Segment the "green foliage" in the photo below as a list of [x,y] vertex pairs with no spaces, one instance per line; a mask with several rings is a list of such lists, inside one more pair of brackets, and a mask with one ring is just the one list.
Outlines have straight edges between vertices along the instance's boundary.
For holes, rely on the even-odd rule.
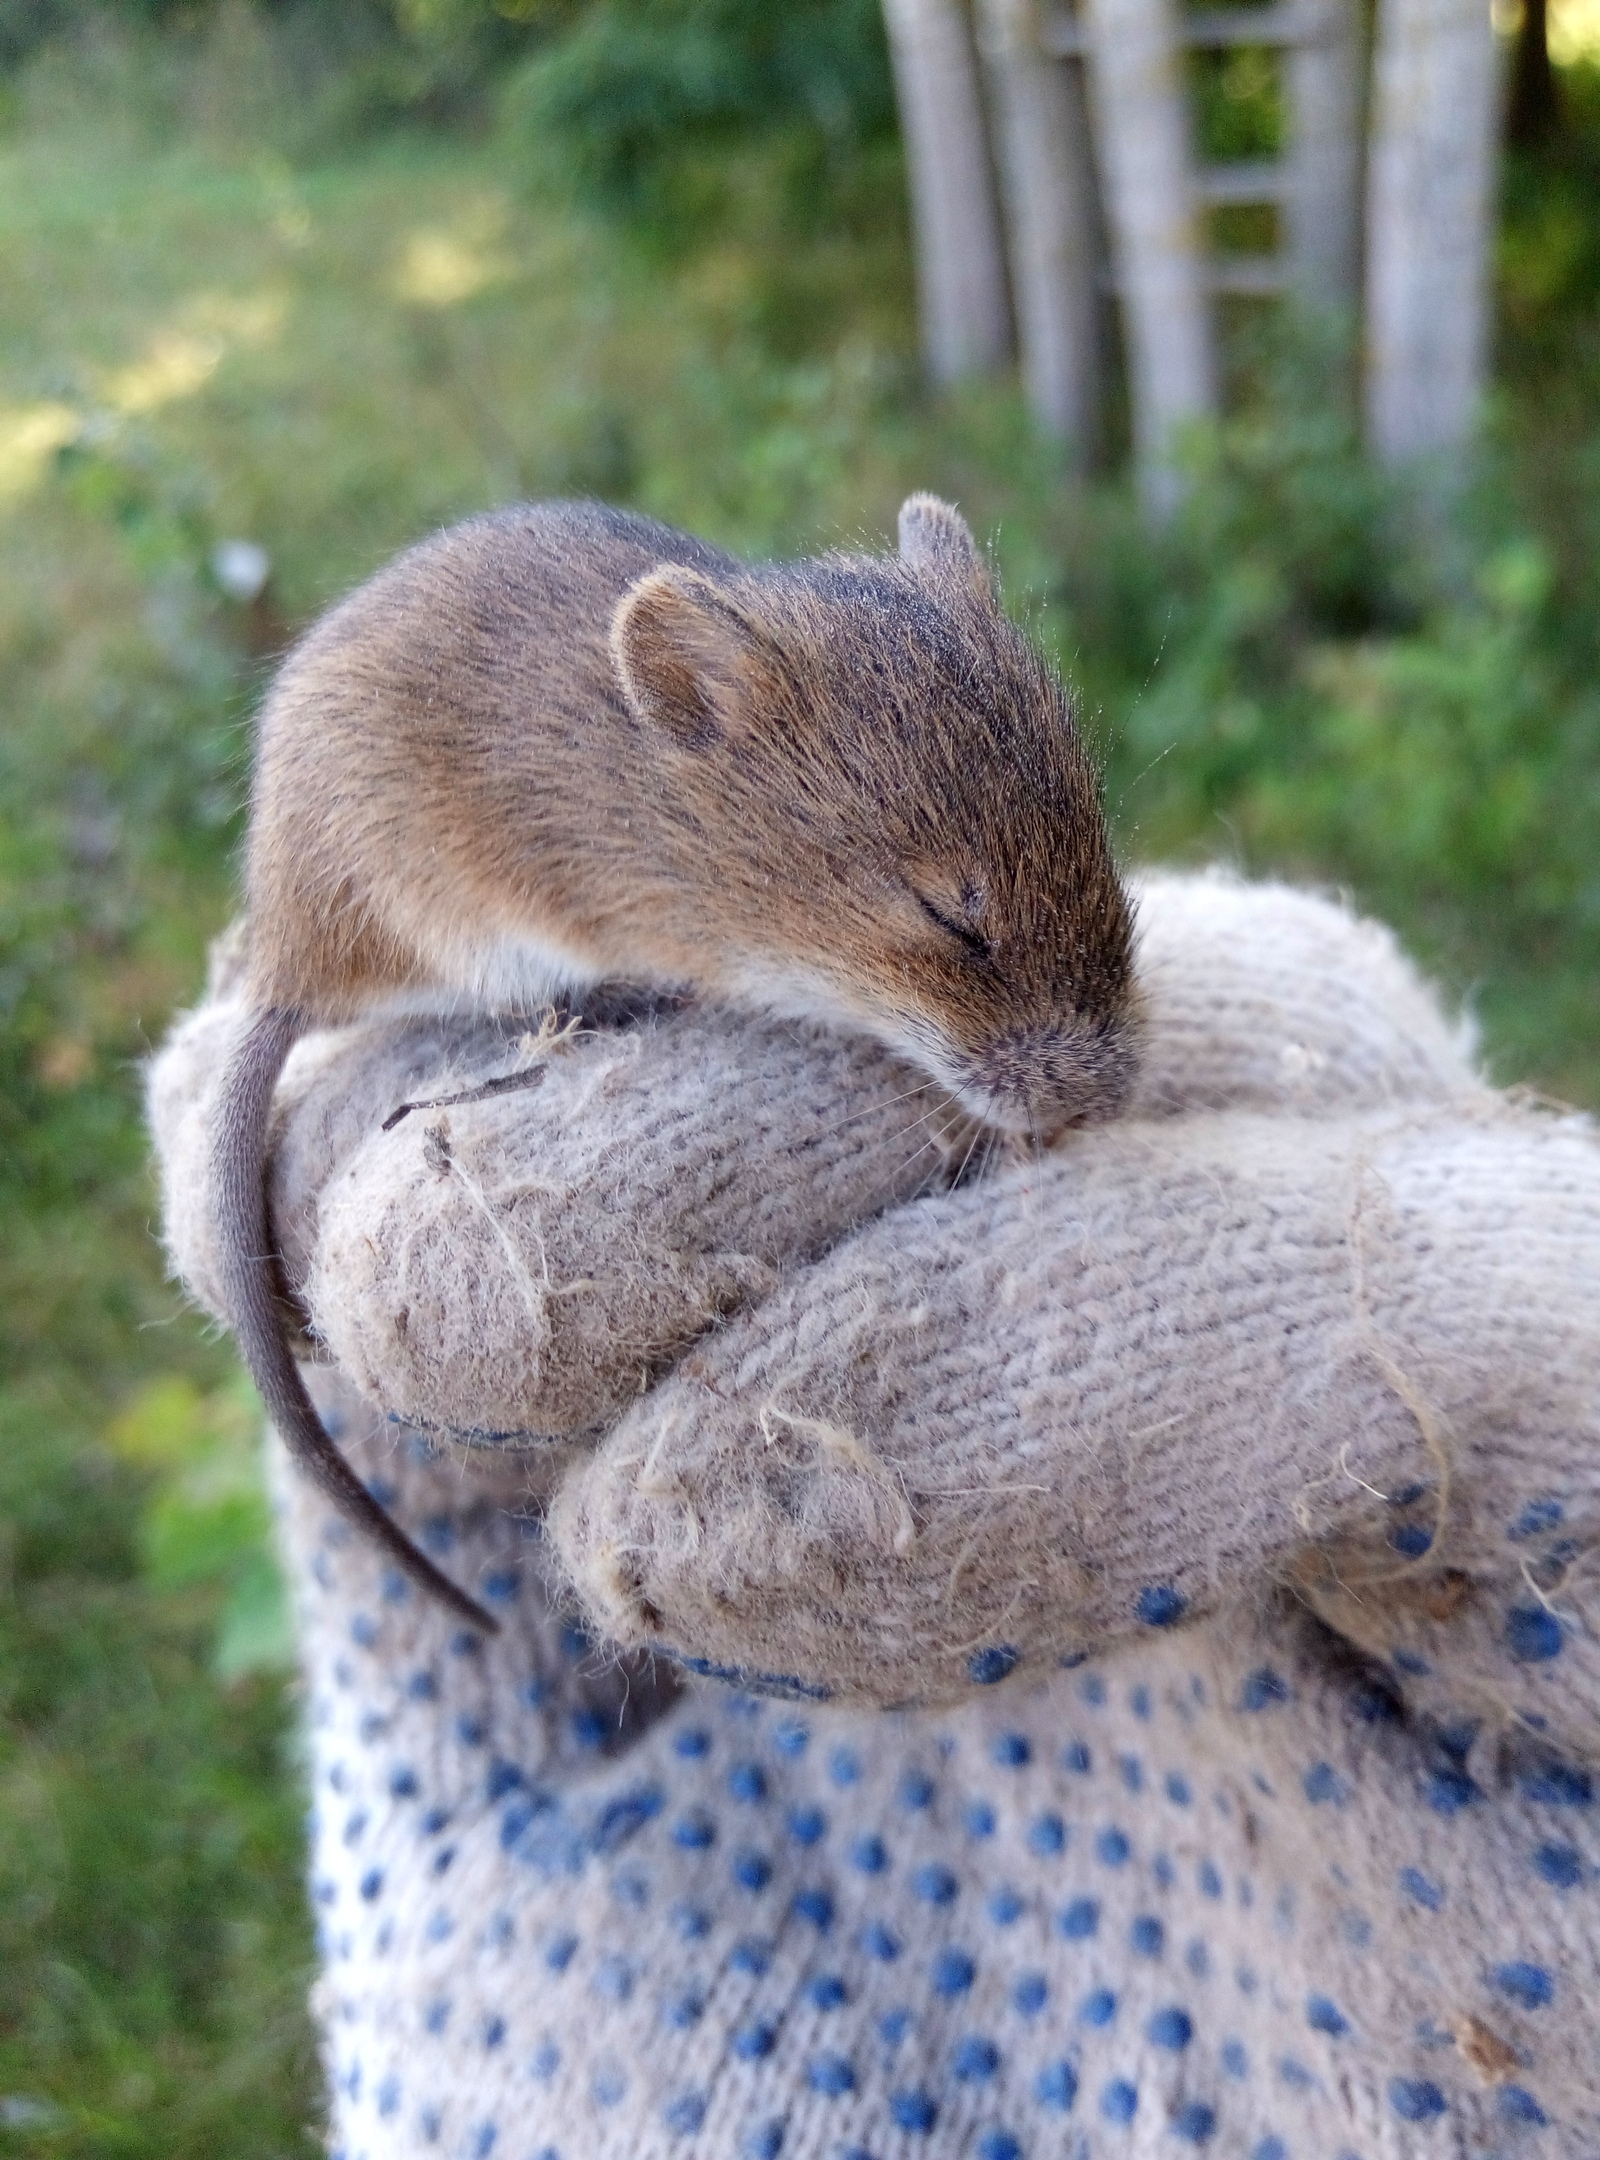
[[214,1629],[213,1601],[156,1597],[139,1560],[137,1526],[148,1504],[146,1479],[95,1448],[84,1427],[94,1411],[81,1389],[38,1378],[0,1391],[0,1503],[9,1532],[10,1592],[0,1609],[4,1736],[0,1757],[0,2089],[41,2109],[11,2117],[29,2153],[283,2154],[301,2150],[300,2103],[285,2074],[304,2070],[304,2031],[295,1991],[307,1957],[293,1864],[299,1802],[284,1772],[285,1718],[275,1690],[196,1684],[194,1647]]
[[159,1594],[221,1588],[224,1596],[214,1663],[220,1678],[231,1682],[253,1672],[288,1669],[293,1657],[286,1589],[270,1548],[270,1513],[261,1475],[259,1404],[241,1375],[204,1395],[190,1375],[168,1374],[146,1384],[106,1431],[106,1442],[117,1457],[157,1476],[141,1515],[136,1541],[145,1577]]
[[798,0],[780,9],[750,7],[745,0],[597,0],[526,70],[512,108],[531,142],[542,146],[547,166],[593,201],[661,224],[684,204],[686,176],[698,170],[704,182],[705,152],[788,134],[813,183],[818,165],[842,164],[893,132],[893,101],[878,0]]
[[1209,161],[1232,161],[1274,157],[1282,151],[1284,132],[1282,65],[1278,50],[1265,46],[1241,45],[1190,54],[1189,73],[1195,107],[1197,144],[1202,157]]
[[878,0],[796,0],[781,9],[750,5],[750,0],[257,0],[254,8],[235,0],[0,0],[0,76],[51,48],[74,70],[102,71],[111,52],[114,93],[132,94],[152,125],[161,106],[195,128],[237,126],[304,160],[403,118],[435,122],[482,121],[513,73],[505,107],[529,165],[590,202],[665,230],[688,211],[702,221],[726,188],[705,154],[782,137],[788,141],[790,206],[819,222],[847,196],[864,147],[893,140],[894,108]]
[[1224,855],[1245,867],[1340,881],[1404,928],[1414,945],[1478,1011],[1502,1076],[1535,1078],[1584,1102],[1600,1095],[1600,696],[1593,687],[1594,606],[1600,594],[1600,550],[1574,547],[1572,528],[1542,532],[1504,462],[1446,509],[1385,479],[1364,462],[1335,380],[1303,352],[1281,352],[1266,369],[1268,400],[1190,444],[1191,493],[1173,528],[1153,544],[1118,501],[1096,498],[1062,515],[1042,622],[1103,717],[1111,795],[1137,852]]

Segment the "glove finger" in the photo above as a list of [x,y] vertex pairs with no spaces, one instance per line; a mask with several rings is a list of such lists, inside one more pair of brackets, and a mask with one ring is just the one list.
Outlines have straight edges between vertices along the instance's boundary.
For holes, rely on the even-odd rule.
[[[550,1531],[594,1622],[621,1643],[873,1703],[950,1700],[972,1685],[1096,1652],[1118,1638],[1264,1596],[1282,1582],[1358,1595],[1398,1644],[1417,1596],[1458,1572],[1475,1582],[1504,1566],[1506,1526],[1552,1480],[1590,1537],[1600,1372],[1586,1304],[1600,1261],[1600,1160],[1587,1134],[1529,1120],[1308,1122],[1234,1117],[1107,1129],[1039,1165],[876,1223],[708,1343],[564,1480]],[[1547,1712],[1566,1684],[1550,1665]]]
[[1150,871],[1131,880],[1138,910],[1137,970],[1150,1016],[1132,1114],[1144,1116],[1223,1108],[1337,1115],[1404,1102],[1443,1104],[1483,1093],[1473,1067],[1471,1028],[1447,1020],[1434,993],[1408,961],[1391,931],[1325,898],[1278,884],[1248,883],[1217,870],[1197,877]]

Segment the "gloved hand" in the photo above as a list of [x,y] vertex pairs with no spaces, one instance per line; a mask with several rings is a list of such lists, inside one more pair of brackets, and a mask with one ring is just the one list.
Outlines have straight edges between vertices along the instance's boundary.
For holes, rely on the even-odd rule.
[[[1265,2155],[1434,2151],[1449,2116],[1458,2150],[1587,2151],[1600,2119],[1581,2034],[1597,1939],[1590,1771],[1600,1693],[1584,1602],[1600,1460],[1600,1160],[1588,1129],[1493,1097],[1385,935],[1305,896],[1211,879],[1148,879],[1142,897],[1146,1070],[1130,1120],[971,1177],[972,1131],[937,1092],[872,1047],[695,1010],[587,1038],[517,1042],[494,1030],[366,1029],[304,1045],[280,1094],[276,1219],[315,1330],[371,1404],[470,1453],[388,1452],[395,1510],[508,1619],[487,1645],[414,1599],[290,1482],[285,1533],[303,1597],[319,1782],[318,1881],[329,1912],[322,2003],[340,2127],[352,2153],[445,2149],[610,2152],[1056,2152],[1063,2113],[1111,2151],[1169,2150],[1172,2137]],[[234,1020],[224,983],[163,1054],[151,1088],[176,1260],[202,1298],[209,1278],[197,1181],[206,1094]],[[715,1714],[645,1661],[585,1652],[551,1597],[577,1595],[591,1635],[813,1702],[963,1704],[952,1716],[777,1715],[734,1693]],[[372,1466],[386,1430],[344,1392],[353,1452]],[[531,1085],[443,1105],[519,1068]]]

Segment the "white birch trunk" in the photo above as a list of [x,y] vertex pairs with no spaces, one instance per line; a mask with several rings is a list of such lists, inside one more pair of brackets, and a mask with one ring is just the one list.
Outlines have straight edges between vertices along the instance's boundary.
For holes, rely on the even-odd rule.
[[1389,465],[1459,451],[1470,437],[1484,390],[1488,342],[1488,258],[1497,125],[1496,61],[1487,0],[1380,0],[1368,177],[1366,414],[1370,449]]
[[1300,0],[1307,32],[1285,55],[1289,130],[1285,206],[1291,289],[1303,308],[1317,314],[1335,314],[1353,326],[1359,305],[1363,110],[1363,32],[1359,0]]
[[1053,58],[1040,48],[1036,0],[979,0],[980,39],[993,83],[1007,221],[1012,288],[1018,324],[1022,374],[1029,405],[1041,428],[1069,442],[1079,469],[1089,463],[1097,446],[1102,387],[1097,278],[1095,192],[1082,64]]
[[1186,87],[1173,0],[1085,0],[1098,142],[1129,363],[1135,456],[1142,499],[1150,517],[1165,518],[1176,505],[1180,485],[1172,457],[1175,433],[1186,423],[1213,416],[1217,408],[1216,373],[1197,212]]
[[968,18],[958,0],[883,0],[908,168],[922,344],[928,375],[937,386],[992,369],[1008,359],[1011,341],[1001,233],[986,140],[976,58]]

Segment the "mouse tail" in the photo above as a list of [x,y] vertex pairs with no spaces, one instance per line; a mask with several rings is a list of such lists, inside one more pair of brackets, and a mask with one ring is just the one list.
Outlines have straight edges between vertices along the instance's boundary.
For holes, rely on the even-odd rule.
[[274,1087],[291,1049],[309,1025],[304,1014],[293,1008],[273,1007],[254,1014],[231,1055],[215,1107],[210,1158],[212,1201],[218,1238],[220,1287],[239,1349],[273,1424],[299,1467],[350,1523],[373,1539],[409,1577],[479,1629],[495,1634],[499,1624],[428,1559],[394,1522],[360,1480],[321,1422],[286,1338],[278,1302],[278,1274],[267,1210],[267,1132]]

